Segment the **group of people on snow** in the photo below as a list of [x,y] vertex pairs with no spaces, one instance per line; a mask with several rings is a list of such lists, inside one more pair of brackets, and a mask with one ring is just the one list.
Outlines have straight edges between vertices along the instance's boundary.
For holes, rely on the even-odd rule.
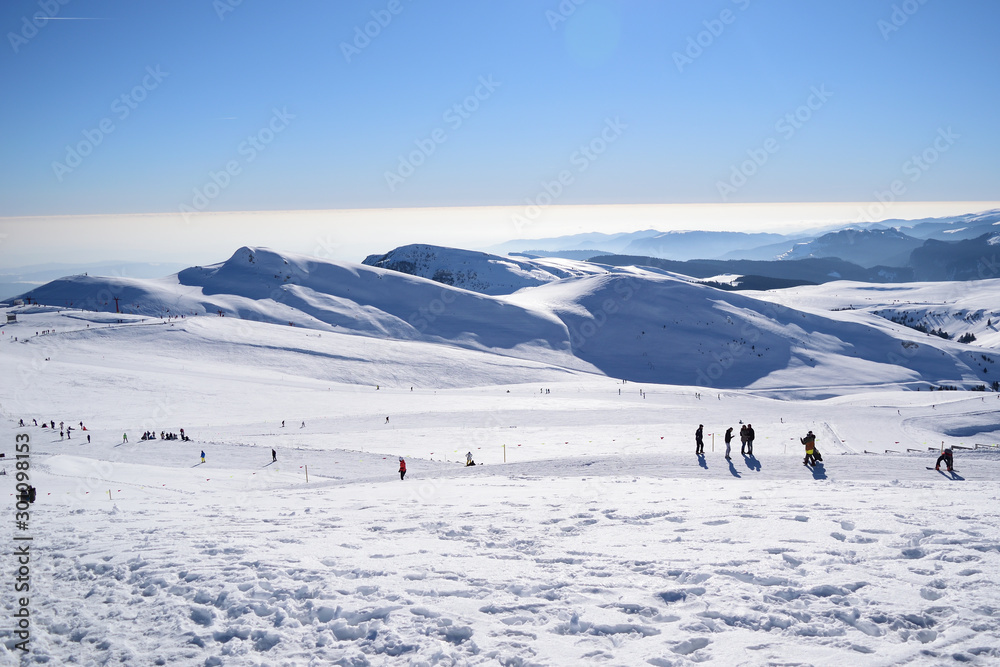
[[[752,424],[748,423],[741,426],[739,434],[741,442],[741,456],[754,458],[753,445],[756,434]],[[822,458],[815,445],[816,435],[810,430],[800,441],[805,447],[805,454],[804,465],[814,465],[818,462],[822,462]],[[695,433],[696,455],[704,456],[704,424],[699,424]],[[726,445],[725,459],[730,461],[734,427],[728,427],[724,435],[724,441]]]
[[[60,439],[71,439],[71,434],[74,429],[71,424],[67,425],[64,421],[60,421],[58,426],[60,435]],[[39,426],[37,419],[33,419],[33,425],[43,428],[50,429],[54,432],[56,428],[55,420],[51,420],[47,422],[43,421]],[[79,430],[88,431],[81,420],[79,423]],[[19,419],[19,428],[24,428],[25,424],[24,419]],[[89,433],[87,436],[87,443],[91,442]]]
[[[748,457],[753,458],[753,442],[755,438],[755,431],[750,423],[741,426],[739,435],[741,442],[741,455]],[[700,423],[695,433],[696,449],[696,455],[700,456],[704,455],[704,441],[703,424]],[[726,445],[725,457],[726,461],[731,459],[731,445],[733,438],[733,427],[729,427],[725,432],[724,437],[724,441]]]
[[[159,440],[173,440],[190,441],[190,439],[185,433],[183,427],[180,431],[179,436],[176,433],[160,431]],[[150,440],[155,440],[157,439],[155,431],[145,431],[139,440],[143,441]],[[127,437],[123,440],[127,442]]]

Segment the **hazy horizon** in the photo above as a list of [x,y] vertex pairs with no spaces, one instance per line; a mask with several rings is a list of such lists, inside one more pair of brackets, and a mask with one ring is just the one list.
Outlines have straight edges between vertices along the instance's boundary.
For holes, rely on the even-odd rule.
[[367,255],[386,252],[401,245],[420,243],[479,250],[517,239],[538,239],[593,232],[609,234],[654,229],[661,232],[694,230],[796,233],[838,225],[959,215],[1000,208],[1000,201],[978,202],[899,202],[883,206],[877,202],[552,206],[541,208],[533,219],[526,207],[435,207],[404,209],[354,209],[350,210],[222,212],[189,216],[170,214],[137,214],[0,218],[0,272],[47,263],[79,265],[112,262],[207,264],[225,260],[240,246],[261,246],[328,259],[360,263]]

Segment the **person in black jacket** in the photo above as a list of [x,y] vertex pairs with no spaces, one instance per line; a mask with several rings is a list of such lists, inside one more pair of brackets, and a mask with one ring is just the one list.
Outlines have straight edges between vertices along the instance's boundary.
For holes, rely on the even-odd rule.
[[699,424],[695,434],[696,444],[696,455],[704,455],[703,429],[703,425]]
[[951,448],[946,448],[938,458],[935,466],[935,470],[940,470],[941,463],[945,462],[948,473],[953,471],[953,453]]

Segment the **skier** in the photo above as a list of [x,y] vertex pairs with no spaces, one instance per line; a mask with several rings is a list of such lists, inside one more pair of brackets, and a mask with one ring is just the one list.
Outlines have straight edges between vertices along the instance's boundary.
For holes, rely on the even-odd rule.
[[87,436],[87,443],[90,444],[91,442],[91,437],[89,433]]
[[695,433],[696,445],[696,455],[704,455],[703,430],[703,426],[704,425],[700,424]]
[[406,466],[405,461],[403,457],[399,457],[399,467],[400,479],[403,480],[405,476],[406,472]]
[[935,470],[940,470],[941,463],[945,462],[948,473],[953,471],[953,453],[951,448],[946,448],[938,458],[935,466]]
[[23,419],[20,419],[19,422],[19,427],[24,427],[24,423]]
[[466,455],[466,466],[474,466],[476,465],[473,459],[473,456],[470,450]]
[[127,435],[127,433],[123,433],[123,444],[128,442]]
[[805,446],[805,452],[804,465],[815,465],[817,460],[816,458],[815,443],[816,437],[810,429],[805,437],[800,439],[801,443]]
[[276,450],[272,448],[271,452],[272,454],[272,462],[276,462]]
[[389,422],[389,418],[387,415],[385,423],[388,424]]
[[753,457],[753,444],[755,437],[755,432],[751,424],[747,423],[747,452],[748,456]]
[[201,454],[201,462],[204,463],[206,462],[205,456],[206,456],[204,451],[202,449]]
[[281,425],[282,428],[286,427],[285,426],[285,422],[286,421],[282,420]]
[[726,450],[725,459],[730,461],[730,452],[731,442],[733,438],[733,428],[729,427],[725,433],[724,440],[725,438]]
[[740,430],[741,450],[741,455],[746,456],[747,438],[747,425],[743,425]]

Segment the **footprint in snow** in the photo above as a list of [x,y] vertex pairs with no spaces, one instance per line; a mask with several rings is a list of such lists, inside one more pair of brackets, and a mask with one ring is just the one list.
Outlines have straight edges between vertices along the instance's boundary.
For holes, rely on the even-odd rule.
[[671,648],[671,651],[679,655],[689,655],[709,645],[710,641],[708,638],[700,637],[696,637],[680,642]]

